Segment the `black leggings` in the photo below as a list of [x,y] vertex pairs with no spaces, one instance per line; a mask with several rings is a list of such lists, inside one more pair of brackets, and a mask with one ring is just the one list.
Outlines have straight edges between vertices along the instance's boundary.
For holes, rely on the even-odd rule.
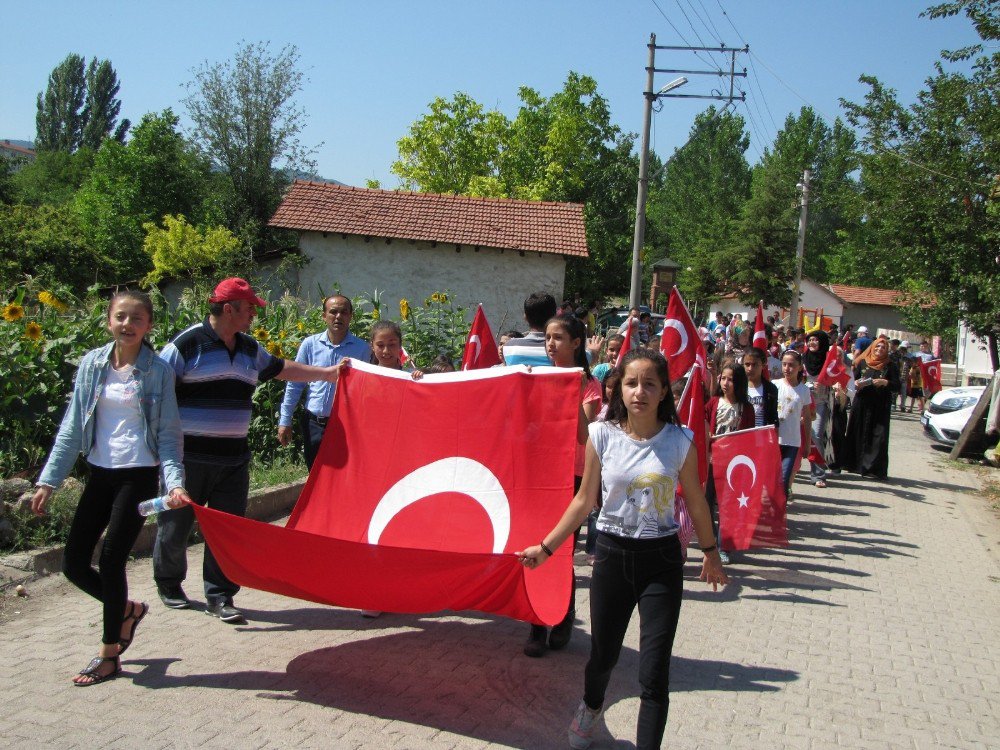
[[[157,496],[159,468],[154,466],[119,469],[108,469],[90,465],[90,478],[80,498],[70,530],[64,552],[63,571],[67,578],[82,590],[103,603],[103,644],[110,645],[119,642],[128,590],[125,567],[130,553],[145,520],[137,511],[138,502]],[[95,547],[106,528],[106,532],[99,559],[99,570],[95,570],[91,563]]]
[[639,672],[641,695],[637,726],[637,750],[660,748],[669,708],[669,664],[682,601],[683,563],[677,535],[656,539],[627,539],[602,533],[598,535],[596,557],[591,579],[591,654],[585,669],[584,701],[592,710],[601,709],[612,671],[618,659],[633,611],[638,606],[640,619]]

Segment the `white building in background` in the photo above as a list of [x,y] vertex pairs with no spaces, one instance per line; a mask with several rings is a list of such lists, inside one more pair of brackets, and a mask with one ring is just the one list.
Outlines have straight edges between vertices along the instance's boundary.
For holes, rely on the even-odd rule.
[[469,320],[480,302],[495,333],[512,328],[524,330],[523,301],[531,292],[550,292],[558,301],[563,298],[566,258],[588,256],[582,204],[480,198],[367,189],[298,180],[290,188],[269,225],[297,231],[305,266],[292,273],[304,297],[318,301],[322,294],[330,294],[336,285],[348,296],[380,292],[390,311],[396,311],[402,298],[417,306],[434,292],[450,292],[455,303],[468,308]]

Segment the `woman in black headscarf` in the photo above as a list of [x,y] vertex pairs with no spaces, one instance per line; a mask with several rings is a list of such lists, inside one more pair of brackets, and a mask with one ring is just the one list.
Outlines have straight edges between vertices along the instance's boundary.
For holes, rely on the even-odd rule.
[[[821,456],[825,455],[828,436],[828,426],[831,413],[831,390],[829,386],[818,383],[817,378],[822,371],[830,346],[829,336],[825,331],[815,330],[808,334],[806,349],[802,358],[808,386],[812,390],[815,403],[815,415],[812,425],[812,439]],[[824,463],[810,461],[810,475],[816,487],[826,487],[826,468]]]

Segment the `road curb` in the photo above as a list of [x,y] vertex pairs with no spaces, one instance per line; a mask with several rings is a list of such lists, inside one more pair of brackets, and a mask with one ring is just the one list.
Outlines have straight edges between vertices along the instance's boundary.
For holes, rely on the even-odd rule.
[[[0,557],[0,591],[61,571],[64,544]],[[307,479],[250,492],[246,516],[256,520],[269,521],[288,513],[295,504]],[[133,558],[151,554],[156,534],[155,517],[151,517],[141,531],[132,551]],[[100,551],[100,543],[95,550],[95,565]]]

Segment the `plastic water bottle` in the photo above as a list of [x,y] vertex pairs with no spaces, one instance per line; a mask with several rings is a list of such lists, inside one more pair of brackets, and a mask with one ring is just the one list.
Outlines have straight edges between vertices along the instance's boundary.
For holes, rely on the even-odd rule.
[[137,506],[138,512],[141,516],[145,517],[172,509],[168,504],[170,498],[168,494],[159,497],[153,498],[142,502]]

